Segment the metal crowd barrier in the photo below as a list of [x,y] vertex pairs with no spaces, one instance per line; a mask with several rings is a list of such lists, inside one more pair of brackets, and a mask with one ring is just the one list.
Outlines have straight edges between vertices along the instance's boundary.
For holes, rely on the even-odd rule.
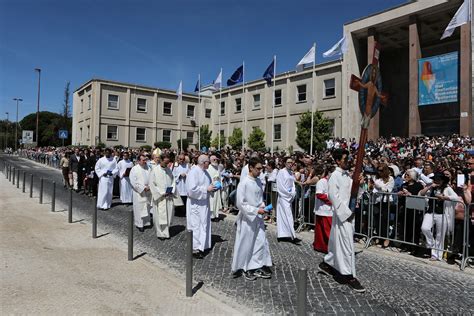
[[464,251],[465,255],[461,263],[461,270],[463,270],[469,265],[471,261],[474,261],[474,247],[471,250],[471,246],[474,246],[474,220],[473,214],[474,210],[474,203],[470,203],[465,209],[464,236]]

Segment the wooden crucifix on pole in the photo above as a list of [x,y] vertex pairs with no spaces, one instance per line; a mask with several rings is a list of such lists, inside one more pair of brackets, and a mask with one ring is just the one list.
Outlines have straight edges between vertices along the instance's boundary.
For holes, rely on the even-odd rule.
[[349,208],[354,212],[356,207],[357,196],[360,183],[359,179],[362,169],[362,161],[365,154],[365,147],[367,140],[369,126],[371,118],[375,116],[381,104],[387,104],[388,96],[382,92],[382,80],[379,69],[379,63],[380,45],[375,42],[372,63],[366,66],[362,74],[361,78],[359,78],[354,75],[351,76],[350,87],[353,90],[358,92],[359,108],[362,116],[361,125],[361,130],[359,144],[357,152],[355,169],[353,175],[353,181],[351,191],[351,195]]

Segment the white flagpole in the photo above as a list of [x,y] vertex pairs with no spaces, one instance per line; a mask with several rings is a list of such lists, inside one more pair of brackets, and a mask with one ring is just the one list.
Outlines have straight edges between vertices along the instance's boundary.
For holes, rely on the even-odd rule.
[[273,157],[274,149],[274,129],[275,109],[275,95],[276,75],[276,55],[274,55],[274,63],[273,78],[273,82],[272,101],[272,115],[271,140],[271,154]]
[[314,117],[313,113],[315,104],[315,72],[316,52],[316,43],[313,44],[314,50],[314,57],[312,73],[312,93],[311,114],[311,127],[310,146],[310,155],[314,154],[313,153],[313,141],[314,121]]
[[[219,97],[218,116],[218,146],[219,152],[221,149],[221,106],[222,88],[222,79],[221,80],[219,90]],[[220,73],[222,78],[222,67]]]
[[244,141],[247,129],[247,125],[246,127],[247,122],[246,117],[245,102],[245,63],[243,60],[242,80],[243,83],[242,88],[242,101],[241,106],[242,104],[243,118],[243,122],[242,141],[242,152],[244,152],[245,148],[245,143]]
[[198,114],[196,118],[198,121],[198,151],[202,150],[201,149],[201,138],[200,140],[201,133],[200,129],[201,125],[201,99],[200,97],[201,89],[200,74],[198,74],[198,110],[197,112]]

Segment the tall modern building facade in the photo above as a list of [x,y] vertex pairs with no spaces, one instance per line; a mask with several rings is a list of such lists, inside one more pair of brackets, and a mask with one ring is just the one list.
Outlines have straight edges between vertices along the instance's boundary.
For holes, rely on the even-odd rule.
[[[119,145],[135,147],[160,141],[170,141],[173,147],[178,147],[178,139],[187,138],[196,148],[198,144],[198,126],[207,124],[213,132],[213,137],[219,133],[227,139],[237,127],[243,129],[245,139],[258,126],[265,133],[267,149],[273,145],[275,149],[299,148],[295,142],[297,125],[301,114],[309,110],[318,110],[331,121],[333,137],[358,138],[360,127],[359,94],[349,88],[351,75],[360,77],[367,65],[371,63],[376,42],[380,47],[379,65],[382,78],[382,89],[389,97],[388,103],[381,107],[370,126],[369,137],[375,139],[380,136],[405,136],[451,134],[473,135],[472,71],[473,53],[473,39],[472,22],[458,27],[451,37],[440,40],[441,35],[458,8],[462,4],[462,0],[420,0],[411,2],[344,24],[343,31],[348,43],[347,50],[341,59],[315,65],[300,72],[293,71],[277,74],[274,87],[262,79],[248,82],[216,91],[209,87],[200,95],[185,93],[181,102],[175,91],[107,80],[93,79],[85,83],[74,92],[73,107],[73,144],[93,145],[102,142],[109,146]],[[437,68],[436,60],[446,60],[449,55],[450,68]],[[428,87],[435,92],[431,101]],[[442,99],[448,92],[449,98]],[[450,80],[445,79],[450,72]]]

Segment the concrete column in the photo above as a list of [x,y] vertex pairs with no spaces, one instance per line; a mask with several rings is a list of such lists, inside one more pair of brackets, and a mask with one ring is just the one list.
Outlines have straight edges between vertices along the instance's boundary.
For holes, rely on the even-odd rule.
[[421,56],[420,37],[419,37],[417,16],[410,16],[409,33],[409,119],[409,129],[408,133],[410,137],[421,134],[421,125],[418,104],[418,60]]
[[[131,98],[131,89],[127,87],[127,94],[125,102],[125,116],[126,114],[125,121],[125,139],[124,143],[127,144],[127,147],[130,147],[130,118]],[[120,132],[119,134],[119,140],[120,138]],[[136,94],[136,89],[135,92]]]
[[[271,118],[272,114],[273,98],[272,94],[273,92],[273,81],[271,86],[265,84],[264,89],[260,90],[260,106],[263,110],[264,114],[264,126],[263,130],[265,134],[265,147],[268,148],[272,146],[271,141],[272,143],[272,130],[268,131],[268,126],[272,124],[272,120]],[[270,104],[270,107],[268,108],[267,104]],[[270,118],[267,116],[270,115]]]
[[[380,113],[380,108],[377,113],[372,119],[369,126],[368,131],[368,139],[376,140],[379,136]],[[372,62],[374,49],[376,41],[376,32],[375,28],[369,28],[368,31],[367,46],[368,54],[368,59],[367,64],[371,64]]]
[[155,92],[153,98],[153,105],[152,109],[153,117],[153,133],[154,141],[152,142],[158,142],[158,130],[157,126],[158,116],[158,92]]
[[460,135],[473,135],[472,105],[472,64],[471,27],[470,23],[462,24],[460,31]]
[[[283,104],[284,107],[285,105],[286,111],[286,117],[284,129],[285,131],[285,140],[281,149],[287,150],[290,144],[290,128],[289,130],[290,122],[290,108],[291,96],[290,98],[291,93],[290,80],[288,74],[286,77],[285,101],[286,100]],[[282,86],[282,90],[283,92],[283,88]],[[282,125],[282,129],[283,131],[283,127]],[[272,128],[274,128],[273,125]]]

